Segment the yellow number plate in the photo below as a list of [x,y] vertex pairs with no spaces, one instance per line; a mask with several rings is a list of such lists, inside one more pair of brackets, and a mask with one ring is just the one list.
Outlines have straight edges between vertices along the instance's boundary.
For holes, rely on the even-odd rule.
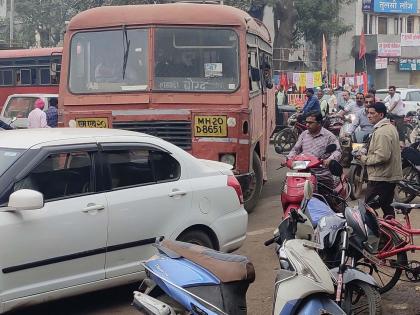
[[77,127],[82,128],[108,128],[108,119],[106,118],[78,118],[76,119]]
[[194,132],[194,136],[199,137],[227,137],[227,116],[210,116],[204,115],[206,116],[195,116]]

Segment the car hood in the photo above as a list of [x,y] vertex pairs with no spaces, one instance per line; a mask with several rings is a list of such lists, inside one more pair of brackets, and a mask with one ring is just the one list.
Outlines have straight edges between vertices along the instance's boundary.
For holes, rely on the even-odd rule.
[[213,169],[219,171],[224,174],[229,175],[233,174],[231,170],[233,169],[233,166],[229,164],[217,161],[212,160],[200,159],[199,160],[200,162],[204,164],[204,165]]

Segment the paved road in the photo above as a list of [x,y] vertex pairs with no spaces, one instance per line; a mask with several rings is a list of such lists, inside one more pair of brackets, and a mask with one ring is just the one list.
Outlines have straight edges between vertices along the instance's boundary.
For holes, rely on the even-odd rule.
[[[248,236],[244,246],[236,252],[250,257],[256,268],[256,281],[250,287],[247,295],[249,314],[263,315],[271,314],[273,298],[273,284],[278,263],[272,247],[264,247],[263,242],[272,236],[272,231],[281,219],[281,210],[279,193],[282,180],[284,176],[285,170],[276,170],[281,158],[272,151],[269,157],[270,178],[263,190],[263,197],[255,210],[249,217]],[[137,286],[126,286],[110,290],[89,294],[25,309],[14,314],[23,315],[95,315],[122,314],[126,315],[139,314],[130,305],[132,292]],[[400,283],[397,288],[383,296],[385,314],[420,314],[420,285],[416,291],[416,285],[409,283]],[[420,215],[413,214],[413,224],[420,227]]]

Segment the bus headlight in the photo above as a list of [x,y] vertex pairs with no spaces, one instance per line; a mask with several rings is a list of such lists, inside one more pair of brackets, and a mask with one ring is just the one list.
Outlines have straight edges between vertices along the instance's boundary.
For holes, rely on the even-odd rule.
[[222,154],[220,157],[220,161],[224,163],[229,164],[233,166],[235,166],[236,158],[235,154]]

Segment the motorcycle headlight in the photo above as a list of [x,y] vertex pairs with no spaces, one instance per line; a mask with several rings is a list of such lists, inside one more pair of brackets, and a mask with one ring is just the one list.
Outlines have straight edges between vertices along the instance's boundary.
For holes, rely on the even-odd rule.
[[311,279],[316,282],[321,283],[322,281],[320,277],[317,273],[305,260],[298,252],[292,249],[288,249],[288,255],[292,256],[290,260],[291,260],[293,265],[296,270],[297,273],[310,279]]
[[236,159],[235,154],[224,154],[220,156],[220,161],[224,163],[229,164],[233,166],[235,166]]
[[309,161],[294,161],[292,164],[292,169],[295,170],[303,170],[307,169],[308,165],[309,165]]

